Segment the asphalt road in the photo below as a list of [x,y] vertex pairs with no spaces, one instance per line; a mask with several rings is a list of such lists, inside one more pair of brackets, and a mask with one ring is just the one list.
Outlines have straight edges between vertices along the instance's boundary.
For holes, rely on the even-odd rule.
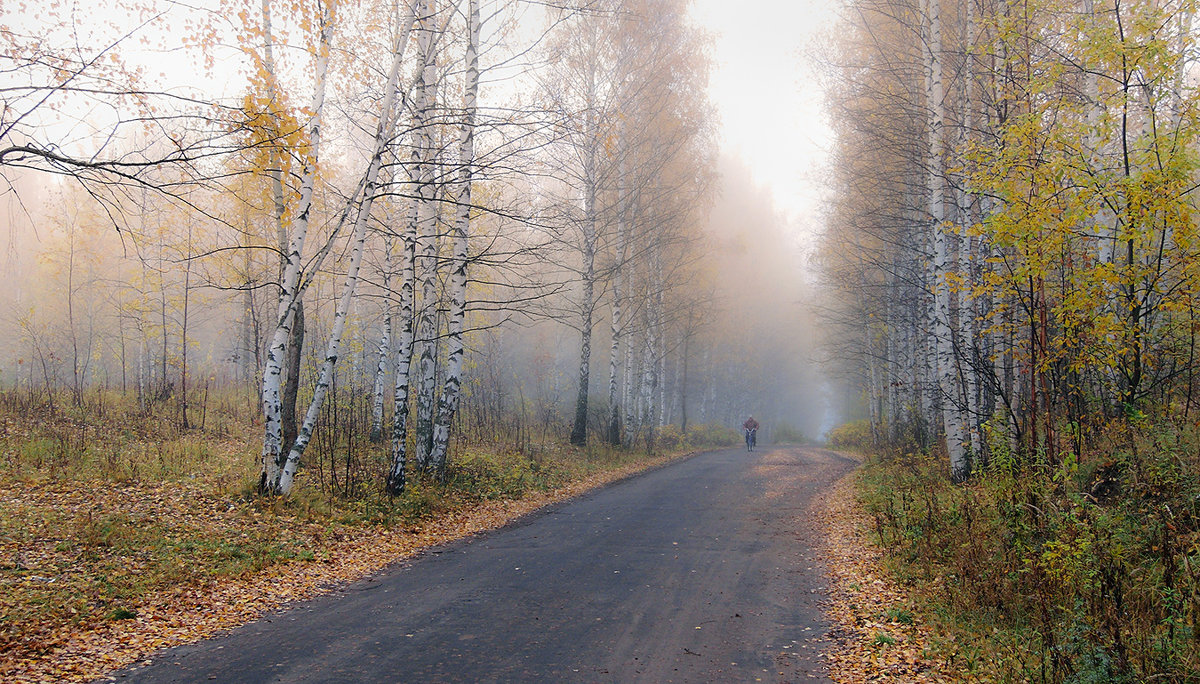
[[827,589],[804,522],[812,495],[853,468],[853,461],[820,449],[762,447],[752,455],[737,449],[705,453],[543,510],[493,533],[445,546],[336,593],[302,603],[214,639],[157,653],[149,666],[136,666],[115,675],[127,682],[615,682],[774,682],[827,681],[819,656],[828,627],[818,607]]

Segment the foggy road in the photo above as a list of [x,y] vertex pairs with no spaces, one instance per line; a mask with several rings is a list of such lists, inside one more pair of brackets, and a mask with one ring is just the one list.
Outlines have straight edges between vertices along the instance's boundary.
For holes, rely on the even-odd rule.
[[827,626],[818,608],[826,587],[803,522],[812,495],[855,467],[851,460],[820,449],[763,447],[753,455],[737,449],[705,453],[536,513],[496,532],[429,551],[409,563],[210,640],[155,654],[152,665],[116,673],[123,682],[519,682],[524,681],[593,682],[826,681],[818,655]]

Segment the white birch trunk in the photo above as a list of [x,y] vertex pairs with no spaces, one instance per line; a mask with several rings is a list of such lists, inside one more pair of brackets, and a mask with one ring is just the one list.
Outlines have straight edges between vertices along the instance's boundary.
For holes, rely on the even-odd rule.
[[655,375],[654,380],[657,393],[657,423],[660,428],[665,425],[666,409],[666,372],[665,335],[663,323],[664,318],[663,301],[663,290],[664,286],[659,275],[662,269],[660,256],[656,248],[653,260],[655,292],[653,299],[653,315],[655,330],[655,343],[653,351],[655,360]]
[[595,190],[593,182],[590,178],[585,211],[583,257],[584,263],[580,317],[581,347],[574,421],[571,436],[571,443],[580,446],[586,445],[586,427],[588,411],[588,397],[589,389],[591,344],[595,294],[595,246],[596,236],[595,213]]
[[330,49],[332,40],[335,3],[331,0],[325,7],[316,57],[314,94],[310,106],[311,116],[306,128],[309,150],[304,158],[294,230],[288,245],[274,332],[267,350],[265,367],[263,373],[262,401],[264,420],[264,441],[261,462],[259,489],[265,493],[280,493],[278,487],[284,456],[281,444],[281,415],[282,411],[281,388],[285,356],[295,310],[300,294],[301,260],[312,210]]
[[654,428],[653,421],[654,399],[654,390],[656,367],[655,351],[656,347],[656,327],[651,319],[653,306],[646,306],[646,327],[642,358],[642,372],[640,385],[638,421],[639,426],[646,429],[645,439],[648,447],[653,447]]
[[[373,393],[372,421],[369,440],[373,443],[379,443],[382,439],[382,433],[385,398],[385,386],[388,358],[391,354],[391,342],[393,311],[392,301],[389,295],[385,308],[383,330],[378,348],[378,359],[374,376]],[[392,252],[394,247],[392,237],[388,236],[385,240],[385,262],[383,278],[385,292],[391,293]]]
[[457,213],[453,230],[454,241],[451,272],[448,285],[450,301],[447,344],[448,350],[446,374],[443,390],[439,401],[437,421],[434,427],[432,463],[440,478],[445,474],[450,424],[458,408],[460,400],[464,350],[464,326],[466,299],[469,240],[469,226],[472,195],[471,187],[474,161],[474,135],[479,77],[478,50],[481,29],[478,0],[468,0],[468,41],[465,60],[467,69],[464,90],[464,108],[463,121],[460,131]]
[[[390,451],[390,464],[386,481],[386,490],[393,495],[402,494],[406,487],[408,420],[410,409],[411,366],[415,347],[415,330],[416,250],[421,201],[418,197],[410,205],[404,230],[400,235],[402,251],[399,305],[400,310],[394,363],[393,410]],[[415,5],[411,5],[410,24],[417,32],[417,56],[421,65],[414,88],[413,107],[414,138],[410,153],[411,183],[416,186],[417,194],[421,193],[424,153],[420,135],[428,135],[424,128],[428,115],[427,90],[425,80],[432,49],[431,19],[427,14],[424,2],[419,0]]]
[[625,416],[623,426],[623,443],[627,446],[632,445],[637,428],[634,393],[634,378],[635,372],[633,339],[628,330],[623,333],[624,359],[622,375],[622,409]]
[[417,240],[415,253],[420,303],[416,316],[417,370],[416,407],[416,452],[418,467],[423,471],[430,466],[433,437],[434,400],[436,387],[437,315],[438,293],[438,249],[436,192],[433,165],[435,152],[432,131],[432,113],[437,97],[437,75],[434,46],[435,0],[422,0],[418,23],[418,53],[422,68],[419,91],[413,114],[414,137],[414,152],[419,155],[417,170]]
[[[968,174],[964,171],[959,174],[956,197],[961,228],[958,243],[958,271],[966,285],[958,293],[958,357],[956,366],[962,379],[961,388],[965,413],[961,418],[964,434],[964,447],[968,459],[976,458],[982,453],[977,424],[979,415],[978,396],[978,377],[975,366],[977,342],[977,317],[974,312],[975,300],[971,289],[977,281],[973,277],[976,238],[971,236],[975,222],[974,204],[966,186]],[[974,44],[975,31],[973,5],[968,2],[965,8],[966,36],[962,46],[965,62],[962,101],[962,122],[959,128],[958,147],[966,153],[974,123],[974,81],[973,58],[969,51]]]
[[397,495],[402,494],[406,486],[407,446],[411,363],[413,352],[414,330],[415,263],[416,207],[415,201],[409,209],[405,232],[401,235],[402,255],[399,307],[400,312],[397,334],[394,366],[393,409],[393,423],[391,433],[391,455],[386,487],[390,494]]
[[[585,114],[584,133],[584,144],[588,145],[584,171],[584,205],[582,257],[582,289],[580,305],[580,322],[581,346],[574,417],[570,439],[573,445],[582,446],[586,445],[590,372],[591,343],[595,303],[595,265],[597,230],[596,202],[597,198],[596,159],[598,142],[595,138],[595,114],[590,110]],[[589,107],[594,86],[594,82],[589,89]]]
[[622,299],[627,272],[626,264],[627,250],[626,246],[627,236],[626,214],[622,192],[626,167],[624,156],[622,156],[618,174],[617,197],[617,231],[616,260],[618,272],[614,279],[610,317],[611,340],[610,345],[608,398],[609,410],[606,439],[610,444],[619,445],[621,441],[621,403],[618,394],[618,377],[620,348],[624,333],[622,317]]
[[942,78],[942,30],[940,16],[940,0],[927,0],[928,50],[926,54],[927,87],[929,151],[927,176],[934,254],[931,283],[934,289],[935,313],[933,334],[936,341],[937,378],[941,403],[941,421],[944,432],[952,477],[957,481],[966,477],[969,466],[966,460],[955,373],[954,343],[951,305],[952,295],[947,278],[950,265],[950,248],[945,217],[946,200],[944,154],[945,95]]
[[873,445],[878,445],[881,438],[882,417],[879,408],[879,400],[882,396],[882,389],[880,385],[880,375],[878,361],[875,357],[875,346],[872,329],[868,318],[864,318],[863,333],[864,349],[866,356],[869,391],[868,392],[868,418]]
[[368,219],[379,188],[378,178],[384,155],[393,135],[395,124],[396,101],[402,55],[402,42],[393,46],[393,61],[385,89],[371,158],[362,184],[363,194],[356,216],[351,256],[341,294],[335,310],[334,321],[320,375],[302,425],[280,473],[276,492],[285,495],[290,492],[300,460],[311,438],[321,406],[327,393],[340,352],[341,340],[357,283],[366,241]]

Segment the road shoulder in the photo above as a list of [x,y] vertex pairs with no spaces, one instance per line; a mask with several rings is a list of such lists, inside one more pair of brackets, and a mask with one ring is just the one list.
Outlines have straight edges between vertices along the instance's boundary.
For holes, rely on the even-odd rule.
[[883,555],[869,533],[871,521],[856,502],[856,480],[860,471],[856,469],[817,497],[810,509],[820,552],[830,577],[830,597],[825,606],[826,615],[834,626],[829,635],[830,645],[826,654],[831,680],[845,684],[885,680],[901,682],[940,682],[951,681],[939,673],[938,662],[928,653],[931,631],[911,607],[908,589],[893,580],[883,565]]

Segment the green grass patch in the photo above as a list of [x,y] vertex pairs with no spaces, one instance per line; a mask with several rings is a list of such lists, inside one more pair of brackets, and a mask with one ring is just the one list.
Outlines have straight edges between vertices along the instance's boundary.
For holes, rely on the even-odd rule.
[[892,646],[898,643],[894,637],[882,632],[877,632],[872,641],[873,645],[878,646]]

